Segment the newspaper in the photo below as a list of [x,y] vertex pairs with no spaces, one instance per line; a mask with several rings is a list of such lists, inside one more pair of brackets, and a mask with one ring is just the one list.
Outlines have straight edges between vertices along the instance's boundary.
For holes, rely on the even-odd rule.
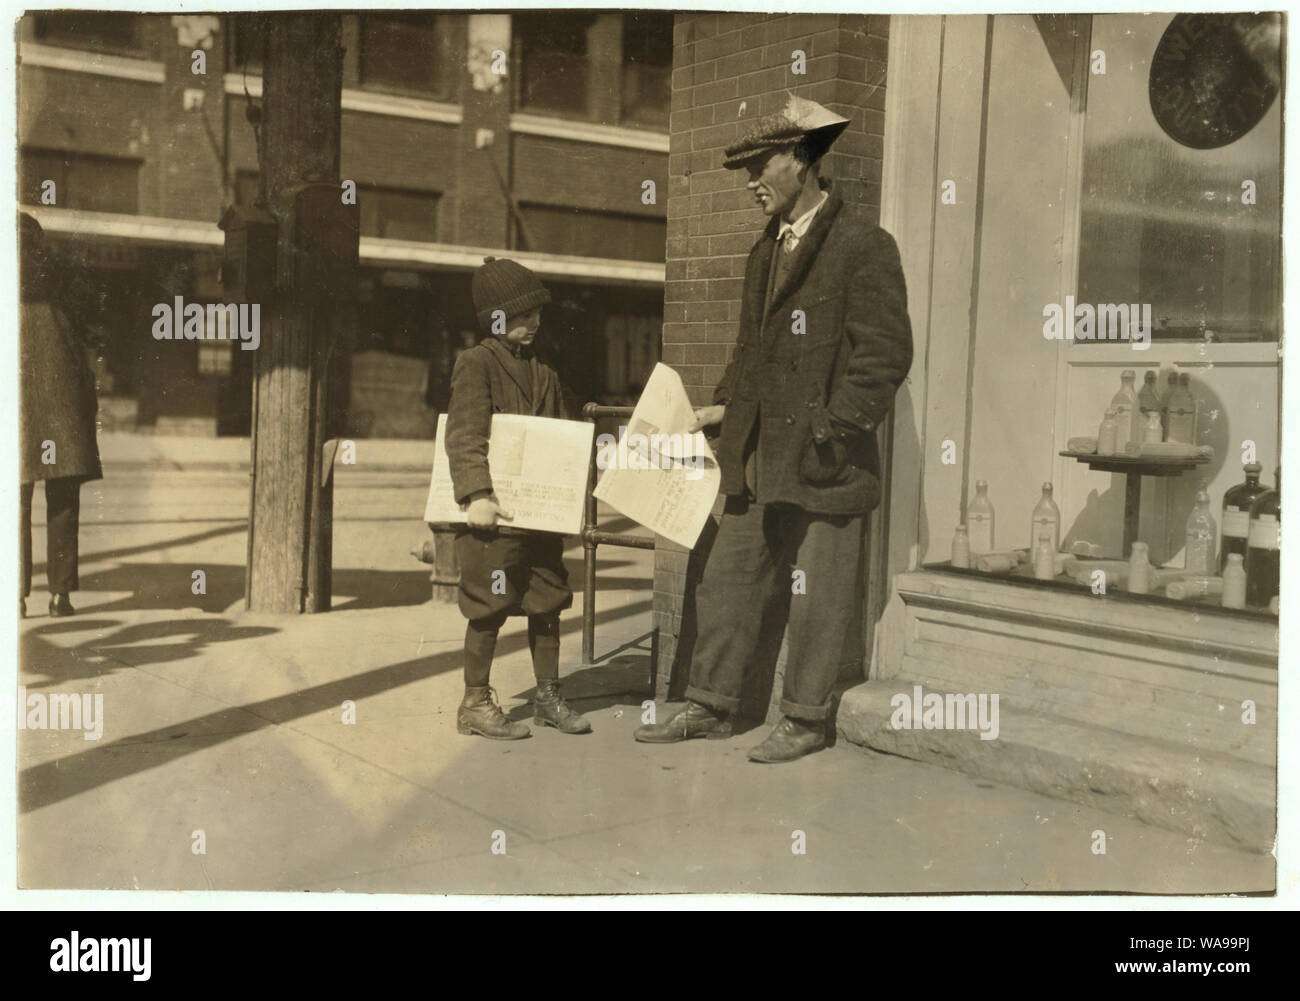
[[[594,427],[591,423],[521,415],[495,414],[492,419],[488,452],[488,461],[494,492],[503,509],[514,516],[512,520],[502,520],[500,524],[522,529],[578,534],[581,530]],[[446,414],[439,416],[436,434],[436,448],[424,521],[432,523],[466,522],[466,514],[454,497],[445,442]]]
[[661,362],[655,366],[626,427],[620,429],[618,437],[603,435],[597,441],[597,467],[602,470],[594,495],[643,526],[686,548],[693,548],[710,513],[720,485],[720,469],[702,433],[687,431],[695,415],[678,373]]

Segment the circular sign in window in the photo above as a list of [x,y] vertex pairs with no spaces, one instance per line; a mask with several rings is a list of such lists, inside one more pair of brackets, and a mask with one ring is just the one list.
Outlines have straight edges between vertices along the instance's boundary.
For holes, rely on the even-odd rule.
[[1163,130],[1178,143],[1198,150],[1224,147],[1248,133],[1264,117],[1279,93],[1281,78],[1280,56],[1282,24],[1281,14],[1240,13],[1236,14],[1176,14],[1161,38],[1150,64],[1149,97],[1153,115]]

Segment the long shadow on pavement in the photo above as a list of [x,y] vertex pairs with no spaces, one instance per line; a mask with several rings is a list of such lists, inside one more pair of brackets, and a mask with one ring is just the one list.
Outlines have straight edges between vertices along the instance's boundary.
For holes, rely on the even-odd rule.
[[[462,667],[462,652],[458,649],[378,668],[288,694],[228,708],[145,733],[102,744],[96,748],[21,770],[18,777],[19,812],[29,813],[114,781],[178,760],[197,751],[266,727],[276,726],[329,709],[336,709],[345,698],[355,701]],[[649,600],[623,606],[595,616],[598,623],[607,623],[651,610]],[[230,718],[241,711],[255,718],[253,725],[197,738],[203,747],[196,747],[192,732],[227,726]],[[497,654],[512,653],[527,647],[526,634],[501,639]],[[135,744],[154,744],[149,755],[119,753]],[[581,619],[573,618],[562,626],[562,633],[572,633],[581,629]],[[192,738],[186,742],[167,743],[182,735]]]
[[[172,663],[200,655],[208,644],[258,638],[279,631],[271,626],[235,625],[225,618],[193,617],[184,619],[123,625],[114,619],[83,619],[67,623],[60,622],[24,631],[20,637],[20,663],[25,673],[44,675],[44,680],[26,683],[28,689],[51,687],[82,679],[99,677],[149,664]],[[69,631],[92,630],[100,630],[100,634],[67,649],[44,641],[46,637]],[[156,640],[189,637],[179,642],[159,644]],[[120,626],[108,636],[102,633]]]

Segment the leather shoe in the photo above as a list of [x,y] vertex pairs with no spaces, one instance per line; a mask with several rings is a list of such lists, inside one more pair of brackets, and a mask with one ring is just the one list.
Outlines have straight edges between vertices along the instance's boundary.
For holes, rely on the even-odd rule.
[[51,595],[49,606],[49,614],[53,617],[63,617],[75,615],[75,611],[66,593],[56,593]]
[[687,706],[662,723],[642,726],[633,733],[636,741],[650,743],[671,743],[698,737],[717,739],[729,737],[732,732],[732,723],[726,714],[694,701],[688,701]]
[[792,761],[825,747],[826,743],[824,721],[805,721],[784,717],[763,742],[752,749],[748,755],[749,760],[762,763],[778,763]]

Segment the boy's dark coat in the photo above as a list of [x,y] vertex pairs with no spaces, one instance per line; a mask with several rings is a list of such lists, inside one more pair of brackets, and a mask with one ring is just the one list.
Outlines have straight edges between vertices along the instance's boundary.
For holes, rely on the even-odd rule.
[[532,393],[517,380],[511,370],[512,357],[509,348],[495,337],[490,337],[460,354],[452,374],[452,392],[446,427],[446,446],[455,499],[459,504],[478,491],[493,489],[487,455],[491,418],[494,413],[520,414],[556,418],[565,417],[558,375],[553,369],[533,356],[528,362],[532,373]]
[[[487,454],[491,420],[493,413],[520,414],[556,418],[566,417],[556,371],[532,356],[527,362],[532,376],[532,392],[514,376],[513,365],[518,364],[507,346],[494,336],[463,352],[454,366],[446,432],[446,446],[455,498],[459,504],[478,491],[493,489]],[[461,612],[472,621],[501,613],[533,615],[558,611],[572,605],[572,595],[563,561],[564,538],[557,534],[514,529],[504,522],[490,529],[457,528],[455,544],[460,576],[458,601]],[[504,571],[504,594],[492,578],[497,571]]]

